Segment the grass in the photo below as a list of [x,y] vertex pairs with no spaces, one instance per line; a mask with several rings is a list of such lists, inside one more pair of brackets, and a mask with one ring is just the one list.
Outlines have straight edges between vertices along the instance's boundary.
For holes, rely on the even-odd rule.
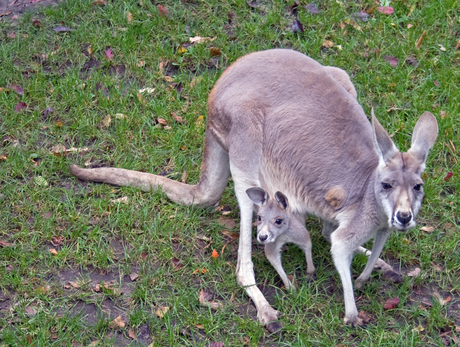
[[[71,1],[20,16],[18,22],[0,21],[0,89],[0,119],[0,240],[5,244],[0,247],[0,346],[97,345],[214,346],[221,342],[226,346],[438,346],[458,343],[460,336],[459,164],[459,118],[460,52],[456,45],[460,37],[459,1],[393,1],[394,15],[386,16],[375,10],[366,21],[348,22],[354,13],[374,7],[373,1],[321,1],[319,14],[311,14],[299,5],[298,18],[303,25],[304,33],[292,33],[291,3],[282,0],[253,2],[250,7],[246,1],[110,1],[105,7],[83,1]],[[381,256],[405,274],[419,266],[422,274],[416,278],[405,276],[402,284],[391,284],[375,273],[369,283],[355,292],[358,307],[371,317],[365,329],[343,326],[344,307],[340,279],[333,266],[327,242],[320,237],[320,224],[312,217],[306,221],[312,236],[317,281],[306,282],[304,254],[294,245],[282,254],[286,272],[295,275],[299,284],[298,293],[288,293],[263,254],[263,248],[255,243],[252,251],[257,280],[273,306],[282,312],[283,333],[271,334],[257,323],[255,308],[235,280],[236,242],[223,231],[236,232],[239,213],[231,182],[219,204],[236,226],[219,224],[223,211],[185,207],[169,202],[161,192],[144,193],[137,190],[82,182],[70,175],[69,164],[112,166],[163,174],[192,184],[198,180],[206,115],[207,95],[223,70],[238,58],[250,52],[277,47],[297,49],[324,64],[344,68],[351,76],[367,115],[372,107],[401,150],[410,147],[410,135],[417,118],[426,110],[436,115],[440,128],[438,140],[428,159],[425,181],[425,197],[416,228],[404,234],[392,234]],[[57,145],[89,149],[64,156],[55,155]],[[366,257],[356,256],[351,269],[356,276],[364,268]],[[384,301],[397,296],[402,300],[395,310],[383,310]],[[211,302],[222,304],[217,310],[199,302],[200,289]],[[189,45],[188,39],[195,36],[216,38],[211,42]],[[56,33],[51,29],[61,24],[74,30]],[[217,259],[211,258],[211,250],[226,247]],[[13,91],[11,85],[23,86],[23,96]],[[397,58],[397,67],[390,65],[384,56]],[[419,49],[414,45],[425,30],[426,34]],[[114,325],[113,320],[120,315],[125,327]],[[23,101],[27,106],[15,113],[15,105]],[[322,47],[326,40],[334,42],[334,47]],[[181,123],[173,119],[172,112],[185,120]],[[113,53],[111,61],[105,56],[109,47]],[[138,91],[143,88],[156,88],[152,93]],[[166,7],[168,14],[161,14],[158,5]],[[127,197],[127,203],[110,201]],[[166,128],[157,119],[165,119]]]

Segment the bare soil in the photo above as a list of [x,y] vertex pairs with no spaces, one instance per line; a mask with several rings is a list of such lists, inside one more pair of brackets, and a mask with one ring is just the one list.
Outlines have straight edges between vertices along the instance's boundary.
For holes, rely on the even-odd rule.
[[20,15],[27,11],[34,11],[39,7],[56,5],[64,0],[0,0],[0,20],[11,19],[16,19]]

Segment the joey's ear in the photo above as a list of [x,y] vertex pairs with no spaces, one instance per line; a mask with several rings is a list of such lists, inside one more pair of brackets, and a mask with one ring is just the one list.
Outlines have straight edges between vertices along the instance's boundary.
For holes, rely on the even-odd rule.
[[279,191],[278,190],[275,194],[275,198],[280,206],[285,210],[287,210],[289,206],[287,197],[282,193]]
[[263,189],[259,187],[254,187],[246,190],[246,192],[250,199],[256,204],[260,206],[262,206],[268,201],[269,197],[267,192]]
[[429,112],[424,112],[417,122],[414,129],[412,137],[411,147],[408,152],[410,152],[416,156],[419,160],[425,163],[429,150],[432,148],[435,142],[438,135],[438,126],[437,121],[433,114]]
[[379,157],[383,162],[387,162],[388,159],[393,157],[399,151],[386,131],[379,122],[375,116],[373,108],[372,109],[372,123],[373,131],[374,147]]

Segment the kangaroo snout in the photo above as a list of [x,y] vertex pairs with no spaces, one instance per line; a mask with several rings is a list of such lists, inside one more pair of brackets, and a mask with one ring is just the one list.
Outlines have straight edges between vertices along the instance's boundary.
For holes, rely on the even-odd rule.
[[258,235],[258,240],[260,243],[264,243],[268,238],[268,235],[266,234],[262,234],[264,235]]
[[398,211],[396,214],[396,218],[399,223],[404,227],[408,226],[412,222],[413,216],[411,211]]

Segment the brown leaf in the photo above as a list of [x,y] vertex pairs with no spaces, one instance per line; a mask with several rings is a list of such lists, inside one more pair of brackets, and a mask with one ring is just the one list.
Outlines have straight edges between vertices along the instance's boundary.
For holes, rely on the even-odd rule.
[[19,102],[19,103],[15,105],[15,112],[17,113],[21,111],[23,109],[27,107],[26,103],[24,102]]
[[407,276],[412,277],[419,277],[421,270],[420,268],[416,267],[416,268],[407,274]]
[[106,128],[108,128],[110,125],[112,120],[110,114],[105,117],[104,117],[102,121],[102,125]]
[[146,102],[142,94],[141,93],[137,93],[137,95],[139,102],[140,102],[145,105],[146,103]]
[[218,217],[217,220],[217,222],[221,225],[230,229],[234,228],[236,226],[236,222],[232,219],[225,217]]
[[155,312],[159,318],[163,318],[169,310],[169,307],[163,306],[159,306],[157,310]]
[[208,300],[212,299],[212,294],[205,292],[202,288],[199,293],[199,302],[203,305],[211,308],[216,310],[223,307],[222,303]]
[[371,319],[371,318],[368,314],[368,313],[364,311],[360,311],[358,314],[358,317],[362,319],[363,323],[368,324]]
[[174,120],[175,120],[179,123],[181,124],[184,123],[184,119],[173,112],[171,110],[171,113],[170,113]]
[[383,59],[386,61],[392,66],[395,67],[398,65],[398,59],[394,57],[385,55],[384,54]]
[[420,228],[421,231],[432,232],[434,231],[434,227],[432,226],[425,226]]
[[94,5],[105,6],[107,5],[107,1],[105,0],[94,0],[92,4]]
[[210,53],[211,57],[219,56],[221,55],[221,51],[220,48],[215,47],[211,47],[210,49]]
[[53,236],[51,239],[51,241],[52,245],[56,247],[61,246],[65,239],[63,236]]
[[131,280],[132,281],[134,282],[139,276],[137,273],[132,273],[129,275]]
[[57,120],[55,124],[57,128],[58,127],[63,127],[63,124],[61,120]]
[[79,283],[72,281],[67,282],[73,287],[77,289],[79,289],[81,287]]
[[163,125],[167,125],[167,121],[166,120],[162,118],[158,118],[157,121],[159,124]]
[[7,156],[3,154],[1,155],[0,156],[0,160],[5,160],[6,161],[7,160]]
[[335,43],[329,40],[325,40],[322,44],[322,47],[326,48],[330,48],[334,47],[335,44],[333,44]]
[[7,242],[3,241],[0,240],[0,246],[3,247],[7,247],[11,246],[11,244]]
[[447,303],[451,301],[451,297],[449,296],[445,298],[447,299],[443,299],[441,295],[437,292],[434,292],[433,295],[436,299],[441,305],[442,306],[443,306]]
[[164,76],[164,79],[168,82],[172,82],[175,80],[170,76]]
[[400,300],[399,298],[392,298],[394,299],[389,299],[385,302],[384,307],[384,309],[388,309],[386,310],[397,308],[395,307],[399,304]]
[[131,328],[129,328],[128,332],[128,336],[132,339],[136,341],[138,341],[137,336],[133,329]]
[[64,145],[58,145],[54,147],[53,146],[51,153],[52,151],[52,154],[58,157],[65,156],[66,154],[66,149]]
[[131,12],[127,12],[126,17],[127,15],[127,21],[130,22],[133,20],[133,16]]
[[113,321],[109,323],[109,328],[114,329],[124,328],[126,324],[123,322],[121,316],[116,317]]
[[159,14],[163,16],[168,16],[169,14],[169,12],[167,8],[161,5],[158,5]]
[[440,115],[441,119],[445,119],[448,115],[449,114],[445,111],[441,110],[440,113]]
[[225,230],[221,232],[223,233],[223,234],[233,240],[237,240],[239,238],[239,234],[238,233],[230,232]]
[[425,29],[419,38],[416,42],[416,48],[419,50],[421,46],[423,39],[425,36],[427,32]]
[[52,255],[56,255],[59,253],[55,250],[57,249],[52,248],[54,249],[51,249],[49,250]]
[[196,36],[194,37],[190,37],[189,39],[190,43],[201,43],[210,42],[214,41],[217,37],[217,36],[212,38],[210,37],[204,37]]

